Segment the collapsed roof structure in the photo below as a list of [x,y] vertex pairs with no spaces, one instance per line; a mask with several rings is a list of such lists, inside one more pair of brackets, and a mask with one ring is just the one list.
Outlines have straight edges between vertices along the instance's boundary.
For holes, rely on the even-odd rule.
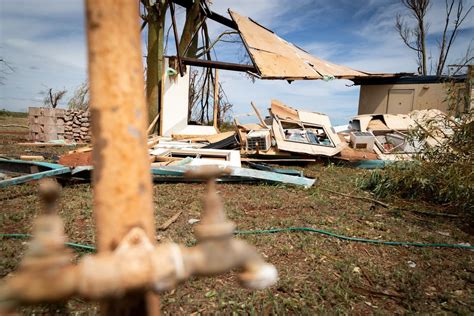
[[[207,17],[235,30],[239,33],[245,48],[252,61],[252,65],[246,65],[224,62],[205,60],[181,56],[177,56],[180,61],[186,65],[207,67],[221,69],[247,72],[261,79],[278,80],[286,80],[290,81],[297,80],[342,79],[352,79],[373,76],[386,76],[386,74],[377,74],[356,70],[346,66],[335,64],[320,58],[313,56],[301,48],[283,39],[272,31],[253,20],[229,9],[229,13],[232,19],[227,18],[209,10],[207,6],[202,10]],[[184,0],[172,0],[177,4],[188,8],[192,4]]]
[[338,65],[311,55],[307,52],[293,44],[288,42],[281,38],[272,31],[259,24],[250,18],[241,15],[230,10],[229,13],[236,24],[244,45],[256,68],[259,78],[264,79],[307,80],[313,80],[329,78],[348,79],[352,79],[358,77],[367,77],[369,73],[352,69],[346,66]]

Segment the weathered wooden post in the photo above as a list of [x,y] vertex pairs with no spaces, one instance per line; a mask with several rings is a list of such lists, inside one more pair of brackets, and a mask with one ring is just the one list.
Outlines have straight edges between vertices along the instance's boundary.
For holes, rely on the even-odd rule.
[[242,240],[233,238],[234,224],[226,218],[222,203],[215,191],[214,179],[224,171],[218,168],[202,168],[190,174],[209,180],[209,190],[200,224],[194,228],[198,242],[193,248],[171,242],[156,244],[154,236],[154,223],[150,166],[148,159],[146,137],[147,115],[145,101],[137,2],[126,0],[86,0],[90,91],[92,123],[94,171],[93,177],[94,207],[98,254],[84,256],[77,264],[71,262],[69,254],[64,245],[67,238],[64,233],[63,222],[55,212],[57,193],[51,183],[42,184],[42,197],[45,203],[45,213],[35,219],[32,243],[17,272],[0,282],[0,313],[7,312],[20,305],[63,301],[76,296],[100,301],[102,315],[159,315],[159,298],[155,293],[169,290],[193,276],[214,276],[234,269],[239,271],[239,280],[244,287],[262,289],[275,283],[279,277],[274,265],[266,263],[255,248]]
[[[86,0],[87,29],[91,110],[92,122],[94,172],[93,177],[94,199],[94,209],[97,231],[97,243],[99,254],[112,251],[132,228],[137,227],[144,229],[150,240],[154,241],[154,224],[152,194],[152,186],[149,161],[146,149],[146,129],[148,121],[145,98],[139,20],[139,5],[137,1],[123,0]],[[104,300],[101,306],[102,314],[118,315],[139,314],[159,314],[159,300],[155,294],[140,292],[127,294],[125,298],[117,300]]]

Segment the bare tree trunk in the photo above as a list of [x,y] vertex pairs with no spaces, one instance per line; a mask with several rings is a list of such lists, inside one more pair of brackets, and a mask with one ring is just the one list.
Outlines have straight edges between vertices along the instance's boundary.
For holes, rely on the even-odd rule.
[[420,36],[421,52],[420,50],[422,61],[422,74],[426,76],[427,74],[427,66],[426,47],[426,39],[424,18],[422,17],[419,22]]
[[416,21],[416,27],[412,28],[408,26],[400,15],[397,15],[396,24],[395,26],[406,46],[415,51],[418,55],[419,73],[426,75],[427,73],[427,63],[426,40],[425,42],[426,34],[426,27],[424,18],[430,5],[430,0],[401,0],[402,4],[409,10],[411,15]]
[[161,0],[158,8],[155,6],[146,6],[147,10],[148,36],[147,40],[148,44],[146,78],[146,94],[149,124],[159,114],[161,106],[161,90],[163,73],[164,51],[164,26],[165,22],[167,5],[165,1]]
[[448,6],[448,0],[445,0],[446,10],[446,15],[445,24],[443,32],[441,39],[440,47],[440,51],[438,61],[436,75],[439,76],[441,75],[444,67],[444,63],[443,60],[445,56],[446,40],[447,30],[449,25],[450,17],[454,3],[454,0],[452,0],[450,4]]
[[203,20],[205,18],[201,12],[201,0],[196,0],[190,8],[186,10],[186,19],[185,23],[181,37],[178,50],[180,56],[195,57],[197,49],[198,37],[194,36]]

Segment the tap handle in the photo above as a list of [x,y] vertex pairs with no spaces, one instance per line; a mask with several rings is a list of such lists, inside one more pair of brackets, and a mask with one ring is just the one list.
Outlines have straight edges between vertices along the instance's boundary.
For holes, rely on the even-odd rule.
[[56,213],[57,201],[60,195],[61,190],[61,186],[57,182],[55,179],[49,178],[40,179],[38,188],[40,200],[42,201],[43,205],[43,214],[52,214]]
[[228,220],[223,209],[223,204],[216,190],[215,183],[215,179],[220,176],[231,173],[231,169],[214,166],[203,166],[187,172],[185,176],[189,177],[207,180],[207,192],[204,199],[204,208],[202,214],[200,223],[193,228],[197,239],[199,240],[203,240],[219,238],[227,238],[231,237],[235,227],[234,223]]

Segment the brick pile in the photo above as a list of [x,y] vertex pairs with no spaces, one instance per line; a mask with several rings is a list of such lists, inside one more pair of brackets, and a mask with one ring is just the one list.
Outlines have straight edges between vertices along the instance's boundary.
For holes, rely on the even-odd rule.
[[79,110],[71,110],[47,108],[41,108],[29,107],[28,121],[30,132],[30,140],[37,142],[47,142],[53,140],[67,140],[82,143],[91,142],[90,123],[90,115],[89,111]]

